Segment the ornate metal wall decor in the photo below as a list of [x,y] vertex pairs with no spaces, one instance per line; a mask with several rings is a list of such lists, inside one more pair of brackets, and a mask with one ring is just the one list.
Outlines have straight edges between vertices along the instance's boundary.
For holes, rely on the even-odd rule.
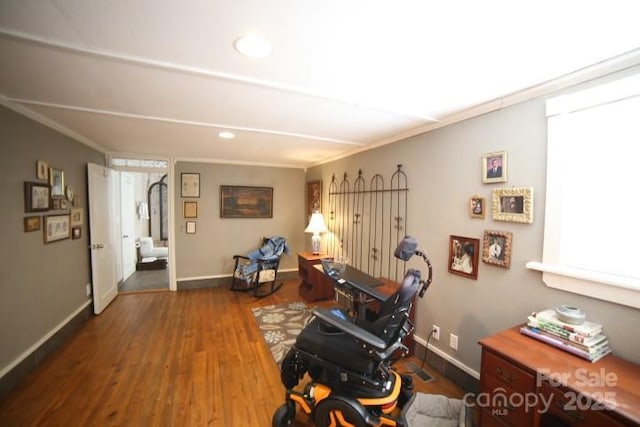
[[397,281],[401,280],[405,273],[405,263],[396,259],[393,254],[396,245],[408,232],[407,206],[408,190],[407,176],[401,169],[403,165],[397,165],[397,169],[391,177],[390,186],[386,189],[383,175],[375,174],[367,183],[360,169],[354,182],[350,184],[346,172],[338,183],[334,174],[329,187],[328,207],[329,211],[327,225],[330,231],[328,235],[328,251],[330,256],[346,256],[350,265],[375,277],[385,277]]

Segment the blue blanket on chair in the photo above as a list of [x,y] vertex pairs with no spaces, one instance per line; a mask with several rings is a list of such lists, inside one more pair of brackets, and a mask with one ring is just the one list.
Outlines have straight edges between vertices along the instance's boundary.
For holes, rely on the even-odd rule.
[[281,257],[283,253],[288,254],[290,253],[290,249],[288,246],[284,237],[274,236],[266,239],[264,245],[260,248],[249,253],[247,257],[253,261],[239,267],[240,273],[245,280],[250,281],[253,274],[259,269],[259,263],[256,261],[265,261],[276,260]]

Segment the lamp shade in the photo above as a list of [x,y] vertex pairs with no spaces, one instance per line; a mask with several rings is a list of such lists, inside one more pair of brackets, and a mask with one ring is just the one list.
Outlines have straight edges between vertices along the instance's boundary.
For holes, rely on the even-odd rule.
[[328,231],[325,223],[322,214],[318,212],[312,214],[311,218],[308,225],[304,231],[308,233],[324,233]]

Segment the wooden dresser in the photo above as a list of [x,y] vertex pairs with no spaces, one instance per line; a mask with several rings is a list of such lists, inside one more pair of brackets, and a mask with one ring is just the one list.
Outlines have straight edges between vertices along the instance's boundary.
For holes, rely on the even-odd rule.
[[518,326],[480,340],[482,355],[480,389],[476,403],[480,408],[481,426],[587,426],[640,426],[640,366],[611,355],[606,356],[597,362],[592,363],[521,334]]
[[298,252],[298,273],[301,278],[301,282],[299,286],[299,294],[306,302],[312,302],[320,300],[331,299],[334,297],[334,290],[333,281],[327,277],[320,271],[312,266],[321,263],[321,259],[328,254],[314,254],[310,252]]

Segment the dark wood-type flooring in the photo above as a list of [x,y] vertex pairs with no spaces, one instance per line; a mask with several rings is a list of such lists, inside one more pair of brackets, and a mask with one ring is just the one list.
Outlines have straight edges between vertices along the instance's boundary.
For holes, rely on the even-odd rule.
[[[298,281],[288,281],[277,293],[267,298],[256,299],[248,293],[234,292],[222,288],[169,292],[147,292],[121,295],[99,316],[91,318],[67,344],[44,360],[40,367],[0,401],[0,426],[261,426],[270,426],[273,412],[284,400],[284,388],[280,382],[279,371],[263,339],[251,312],[250,307],[302,300],[297,293]],[[416,391],[462,397],[464,392],[437,373],[425,367],[436,379],[427,384],[416,378]],[[305,414],[297,413],[296,426],[312,426]],[[402,373],[406,362],[422,363],[412,357],[396,365]]]

